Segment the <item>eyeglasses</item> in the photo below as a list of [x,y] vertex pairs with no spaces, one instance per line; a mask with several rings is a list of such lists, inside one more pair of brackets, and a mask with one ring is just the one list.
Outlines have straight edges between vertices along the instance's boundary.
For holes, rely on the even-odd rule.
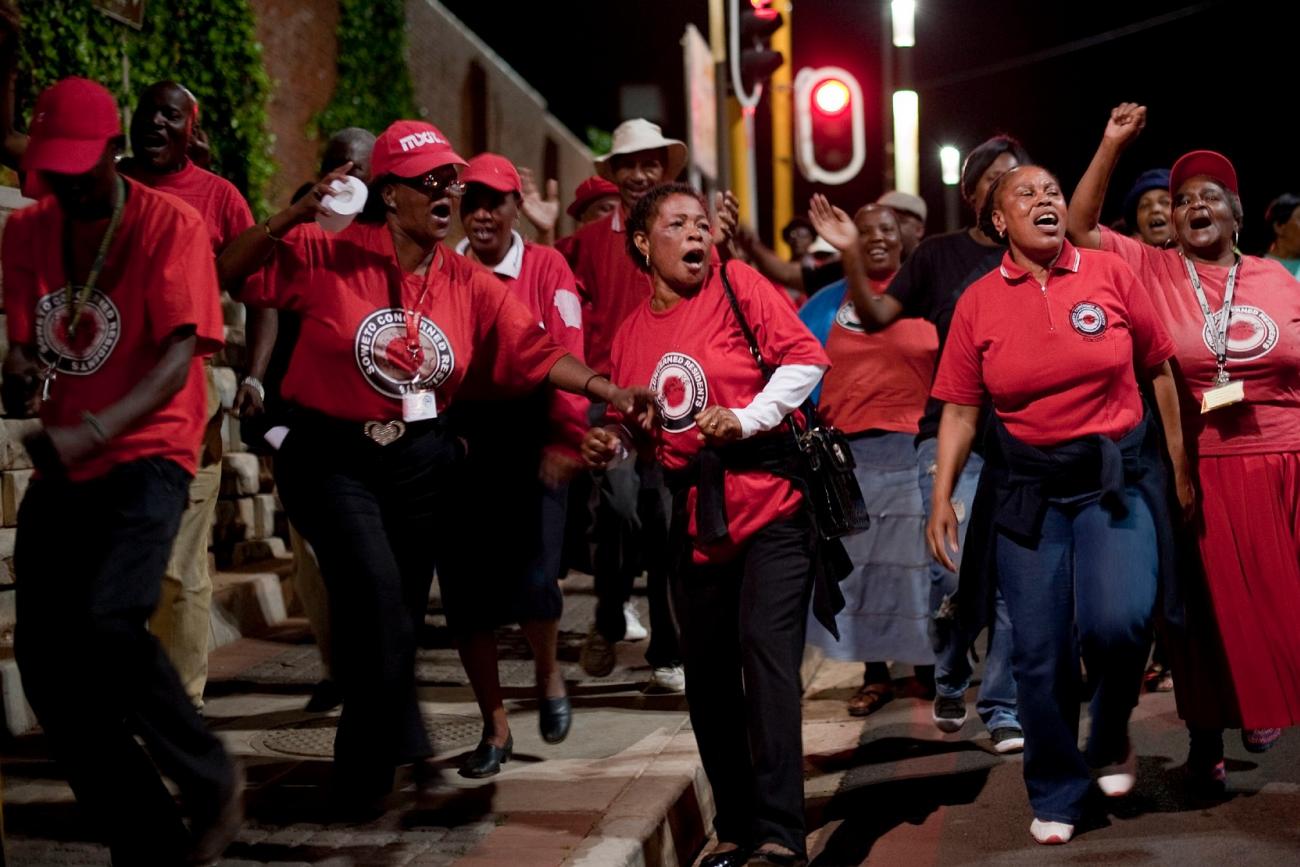
[[421,177],[409,178],[398,177],[397,180],[404,185],[423,193],[435,200],[445,197],[461,197],[465,191],[465,186],[454,179],[448,181],[445,174],[440,177],[436,169]]

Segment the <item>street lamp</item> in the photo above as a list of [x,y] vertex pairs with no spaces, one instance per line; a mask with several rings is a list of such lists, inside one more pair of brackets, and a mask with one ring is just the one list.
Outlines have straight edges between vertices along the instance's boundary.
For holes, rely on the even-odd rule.
[[945,199],[945,217],[946,231],[953,232],[959,227],[959,212],[958,185],[960,181],[960,151],[955,146],[947,145],[940,148],[939,153]]
[[891,0],[891,11],[893,38],[892,40],[895,47],[913,47],[915,43],[915,31],[914,27],[916,4],[915,0]]
[[898,90],[893,93],[895,190],[919,196],[919,97],[915,90]]

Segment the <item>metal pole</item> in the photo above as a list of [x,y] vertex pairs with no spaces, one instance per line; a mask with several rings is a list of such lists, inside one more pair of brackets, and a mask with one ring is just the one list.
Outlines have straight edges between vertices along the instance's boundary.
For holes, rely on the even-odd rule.
[[725,9],[724,0],[709,0],[709,36],[714,66],[716,105],[716,127],[717,175],[715,182],[717,189],[726,190],[732,187],[730,151],[730,139],[727,88],[727,46],[725,28]]
[[791,85],[793,60],[792,47],[792,3],[784,2],[781,11],[784,23],[772,36],[771,47],[782,54],[785,62],[772,75],[770,89],[770,107],[772,131],[772,192],[774,249],[784,259],[789,259],[790,251],[780,231],[794,216],[794,188],[792,111],[793,90]]

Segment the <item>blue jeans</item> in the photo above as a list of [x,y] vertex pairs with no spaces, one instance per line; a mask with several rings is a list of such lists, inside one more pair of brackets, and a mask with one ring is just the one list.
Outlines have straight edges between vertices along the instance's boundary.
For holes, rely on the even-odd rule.
[[[1011,666],[1011,629],[1005,601],[999,591],[996,596],[994,622],[990,624],[984,674],[977,697],[976,710],[987,729],[1019,728],[1016,685]],[[968,649],[977,637],[960,634],[955,627],[942,640],[936,654],[935,682],[939,697],[962,699],[969,686],[973,672]],[[959,517],[958,540],[962,546],[983,462],[980,456],[972,453],[959,478],[952,497]],[[931,511],[933,478],[931,470],[935,463],[937,440],[932,438],[917,444],[918,479],[926,515]],[[930,566],[936,611],[943,597],[956,593],[957,575],[931,559]],[[960,565],[960,550],[954,559]]]
[[[1013,641],[1012,664],[1019,689],[1020,720],[1025,734],[1024,775],[1034,816],[1042,820],[1077,823],[1094,768],[1122,761],[1128,752],[1128,720],[1137,702],[1150,641],[1157,582],[1157,555],[1154,523],[1149,508],[1133,488],[1125,494],[1129,512],[1117,519],[1098,502],[1048,505],[1038,546],[1029,549],[1001,534],[996,539],[999,579],[1011,617]],[[1080,671],[1080,656],[1093,691],[1090,708],[1091,728],[1086,751],[1078,750],[1079,705],[1086,694]]]

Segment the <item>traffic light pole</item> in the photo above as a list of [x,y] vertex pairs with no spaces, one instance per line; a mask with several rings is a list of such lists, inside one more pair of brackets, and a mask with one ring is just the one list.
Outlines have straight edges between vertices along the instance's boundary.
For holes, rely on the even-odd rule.
[[770,107],[772,131],[772,180],[774,249],[784,259],[789,259],[790,251],[780,231],[794,216],[794,184],[792,106],[792,3],[783,2],[783,25],[772,35],[771,46],[788,60],[772,74],[771,83]]

